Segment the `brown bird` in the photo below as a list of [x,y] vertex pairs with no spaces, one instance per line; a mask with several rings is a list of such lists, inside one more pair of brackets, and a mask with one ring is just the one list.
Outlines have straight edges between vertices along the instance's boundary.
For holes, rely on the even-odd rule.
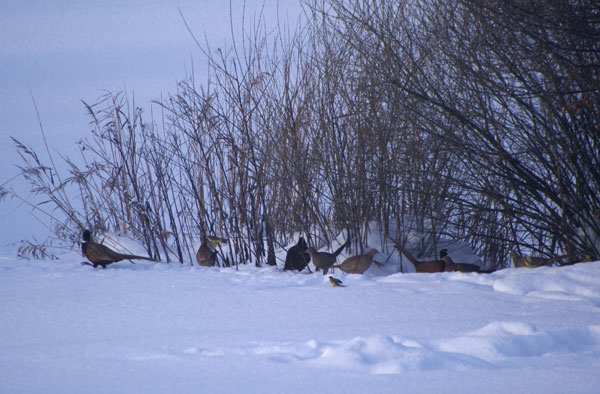
[[138,259],[154,261],[154,259],[148,257],[133,255],[119,253],[101,244],[96,243],[92,239],[90,231],[86,229],[83,233],[83,241],[81,245],[82,249],[82,254],[92,263],[86,262],[82,262],[82,265],[90,265],[94,267],[102,266],[103,268],[112,263],[128,259]]
[[464,272],[462,273],[470,272],[480,272],[480,267],[476,265],[472,264],[464,263],[454,263],[452,259],[448,255],[448,249],[441,249],[439,255],[440,253],[440,258],[445,264],[445,272]]
[[297,244],[290,248],[287,252],[285,261],[284,270],[293,270],[302,271],[308,264],[311,260],[310,255],[306,252],[307,246],[305,239],[302,237],[300,237]]
[[323,272],[323,275],[327,274],[329,268],[336,263],[336,258],[349,243],[350,240],[347,240],[344,244],[333,253],[323,252],[318,252],[312,248],[307,248],[306,250],[309,254],[315,266],[317,271],[322,268]]
[[403,248],[397,242],[390,238],[390,239],[394,244],[397,249],[414,265],[416,272],[421,273],[428,273],[445,272],[445,263],[443,260],[419,261],[407,251]]
[[200,266],[216,266],[216,259],[218,252],[212,248],[212,245],[222,242],[227,242],[227,240],[215,237],[209,237],[203,234],[201,245],[197,251],[196,256],[197,261]]
[[340,268],[343,272],[357,274],[363,274],[371,265],[373,261],[374,256],[380,252],[376,249],[371,249],[365,254],[359,255],[351,257],[347,259],[342,263],[338,265],[333,265],[333,268]]
[[512,258],[515,268],[527,267],[530,268],[542,266],[550,266],[555,262],[560,260],[568,256],[558,256],[551,258],[538,257],[528,256],[521,256],[517,255],[515,251],[510,251],[510,257]]

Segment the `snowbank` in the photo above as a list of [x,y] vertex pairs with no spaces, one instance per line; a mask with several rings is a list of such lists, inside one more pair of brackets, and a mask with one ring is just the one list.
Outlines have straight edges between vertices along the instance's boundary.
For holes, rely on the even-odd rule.
[[82,258],[75,253],[66,253],[57,261],[23,261],[6,254],[0,260],[0,392],[177,393],[281,393],[325,392],[330,393],[438,393],[442,392],[481,393],[596,393],[600,383],[600,291],[600,262],[557,268],[509,269],[490,274],[441,273],[437,274],[348,275],[335,271],[348,287],[332,288],[322,274],[289,273],[273,267],[205,268],[152,262],[119,262],[103,270],[80,265]]

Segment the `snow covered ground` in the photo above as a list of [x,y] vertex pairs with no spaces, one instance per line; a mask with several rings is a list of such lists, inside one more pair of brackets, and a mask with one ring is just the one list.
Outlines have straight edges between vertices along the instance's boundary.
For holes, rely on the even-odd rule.
[[558,268],[506,269],[490,274],[388,274],[373,265],[364,276],[335,273],[348,287],[334,289],[322,274],[292,273],[269,267],[211,268],[139,261],[115,263],[104,270],[79,265],[83,259],[77,252],[64,252],[57,261],[20,260],[7,251],[0,260],[0,393],[448,393],[598,393],[600,381],[600,262]]

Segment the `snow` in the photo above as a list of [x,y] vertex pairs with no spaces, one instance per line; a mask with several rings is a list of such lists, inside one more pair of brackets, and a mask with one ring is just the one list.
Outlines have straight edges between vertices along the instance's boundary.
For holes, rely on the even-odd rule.
[[[373,272],[365,275],[347,275],[336,269],[335,275],[348,287],[334,289],[323,274],[292,273],[273,267],[210,268],[161,262],[118,262],[103,270],[79,265],[83,259],[77,252],[61,252],[58,260],[46,261],[17,259],[6,250],[0,260],[0,393],[115,393],[209,392],[214,393],[297,393],[316,392],[339,393],[455,393],[568,393],[597,393],[600,382],[600,262],[561,267],[506,269],[491,274],[455,273],[426,274]],[[129,239],[120,243],[133,252],[141,251]]]

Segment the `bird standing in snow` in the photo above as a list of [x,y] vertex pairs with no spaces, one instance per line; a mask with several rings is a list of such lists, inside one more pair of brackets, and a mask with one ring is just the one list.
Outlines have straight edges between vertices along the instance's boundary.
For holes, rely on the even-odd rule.
[[373,258],[375,254],[380,253],[375,249],[370,249],[368,253],[356,256],[351,257],[347,259],[341,264],[332,266],[334,268],[339,268],[343,271],[347,273],[362,274],[370,267],[373,262]]
[[154,259],[148,257],[119,253],[101,244],[94,242],[91,236],[91,232],[88,230],[83,231],[83,241],[81,245],[82,254],[92,263],[82,261],[82,265],[90,265],[95,268],[99,266],[103,268],[112,263],[127,259],[129,260],[134,259],[140,259],[154,261]]
[[339,279],[336,278],[332,276],[329,276],[329,281],[332,287],[347,287],[341,283],[344,283]]
[[336,263],[336,259],[339,254],[349,245],[350,241],[349,239],[333,253],[323,252],[318,252],[313,248],[307,248],[306,251],[310,256],[314,265],[315,265],[317,271],[322,268],[323,272],[323,275],[327,274],[330,267]]
[[221,242],[219,238],[203,235],[202,238],[201,245],[197,251],[196,255],[197,263],[201,266],[215,266],[218,252],[213,249],[215,244]]
[[300,271],[304,270],[307,266],[311,259],[310,255],[305,251],[308,247],[306,242],[304,238],[300,237],[297,244],[290,248],[287,253],[285,261],[284,270],[295,270]]

